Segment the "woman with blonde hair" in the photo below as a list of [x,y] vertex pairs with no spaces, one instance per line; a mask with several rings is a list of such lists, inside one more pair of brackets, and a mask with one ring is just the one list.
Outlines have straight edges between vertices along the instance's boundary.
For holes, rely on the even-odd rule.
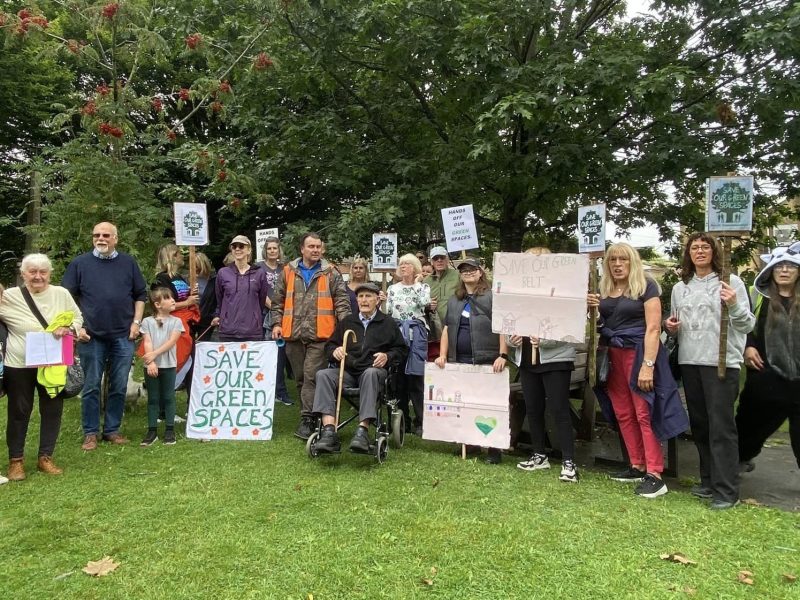
[[[428,284],[422,283],[421,264],[416,255],[408,253],[400,257],[398,261],[399,281],[389,286],[387,293],[387,313],[398,321],[410,350],[404,370],[398,377],[398,395],[399,405],[404,414],[406,430],[421,434],[423,413],[424,377],[425,363],[427,359],[427,349],[428,331],[425,319],[425,312],[431,303],[430,288]],[[415,418],[413,423],[410,418],[409,402],[414,406]]]
[[607,249],[603,263],[603,275],[600,282],[600,294],[588,294],[589,306],[599,306],[601,342],[607,347],[610,366],[605,389],[597,388],[600,394],[607,393],[631,462],[627,469],[610,477],[616,481],[639,482],[634,493],[646,498],[654,498],[667,493],[667,488],[661,477],[664,467],[661,441],[675,436],[688,429],[688,419],[681,403],[676,384],[670,373],[667,353],[659,340],[661,311],[660,288],[654,280],[646,276],[639,253],[628,243],[614,243]]
[[350,264],[350,274],[347,286],[347,290],[350,301],[351,309],[353,315],[357,315],[359,311],[356,294],[356,289],[363,283],[369,281],[369,265],[366,259],[362,257],[355,257]]

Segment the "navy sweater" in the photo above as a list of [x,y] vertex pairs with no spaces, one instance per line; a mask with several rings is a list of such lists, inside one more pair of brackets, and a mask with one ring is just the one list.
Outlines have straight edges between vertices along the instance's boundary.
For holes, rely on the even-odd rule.
[[84,317],[84,327],[91,336],[105,338],[127,337],[134,317],[134,302],[147,300],[147,285],[135,260],[129,255],[120,252],[114,259],[99,259],[89,252],[74,259],[68,266],[61,283],[75,298]]

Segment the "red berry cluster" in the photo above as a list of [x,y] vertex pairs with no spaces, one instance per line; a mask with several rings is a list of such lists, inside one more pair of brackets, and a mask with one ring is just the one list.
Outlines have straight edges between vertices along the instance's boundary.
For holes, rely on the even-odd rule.
[[189,101],[190,99],[190,91],[186,88],[181,88],[179,91],[179,99],[183,101]]
[[220,170],[217,175],[217,179],[221,182],[225,181],[227,177],[227,175],[226,171],[222,170]]
[[169,129],[166,135],[169,141],[175,141],[177,137],[177,135],[175,131],[171,129]]
[[199,33],[191,34],[185,38],[185,44],[189,49],[194,50],[198,48],[202,44],[203,40],[203,36]]
[[120,7],[119,3],[113,2],[114,3],[109,3],[105,5],[102,9],[102,15],[105,19],[112,20],[118,12]]
[[81,112],[84,115],[88,116],[92,116],[96,115],[97,111],[96,103],[94,101],[90,100],[82,107]]
[[105,83],[98,85],[96,88],[97,93],[102,97],[106,97],[111,91],[111,90]]
[[152,107],[155,112],[161,112],[163,109],[163,104],[160,98],[156,97],[154,97],[151,101],[151,105]]
[[121,138],[124,134],[123,130],[120,128],[104,122],[100,124],[99,129],[101,134],[105,135],[109,135],[116,138]]
[[231,87],[228,81],[227,80],[223,80],[219,85],[219,92],[224,93],[230,93],[231,91]]
[[49,25],[47,18],[42,15],[34,15],[29,9],[23,9],[17,12],[17,15],[19,22],[15,28],[14,33],[21,36],[26,34],[28,32],[30,25],[35,25],[45,30]]
[[218,101],[217,101],[210,103],[210,107],[213,113],[216,114],[220,113],[222,111],[223,107],[222,103]]
[[273,66],[273,62],[271,58],[265,52],[261,52],[253,59],[253,69],[260,71],[265,70]]

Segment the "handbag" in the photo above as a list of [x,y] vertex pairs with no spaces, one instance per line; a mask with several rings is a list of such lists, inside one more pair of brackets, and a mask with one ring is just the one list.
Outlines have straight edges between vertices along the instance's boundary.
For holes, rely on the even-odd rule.
[[668,336],[664,345],[668,352],[669,367],[672,375],[676,382],[681,380],[681,366],[678,360],[679,349],[679,345],[677,337]]
[[426,311],[426,321],[429,331],[428,341],[432,342],[440,340],[443,332],[443,326],[439,315],[436,310]]
[[[60,394],[64,398],[71,398],[77,396],[82,389],[84,382],[84,373],[79,359],[76,357],[73,365],[67,366],[66,382]],[[29,308],[45,330],[49,325],[47,321],[43,316],[36,305],[27,287],[21,286],[21,292]]]

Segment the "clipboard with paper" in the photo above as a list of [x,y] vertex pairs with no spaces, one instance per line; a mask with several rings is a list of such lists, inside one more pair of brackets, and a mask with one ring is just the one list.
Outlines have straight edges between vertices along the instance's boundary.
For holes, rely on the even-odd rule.
[[57,365],[64,365],[68,366],[74,364],[74,336],[66,335],[59,339],[55,338],[51,332],[27,332],[26,336],[25,359],[26,367],[39,367]]

